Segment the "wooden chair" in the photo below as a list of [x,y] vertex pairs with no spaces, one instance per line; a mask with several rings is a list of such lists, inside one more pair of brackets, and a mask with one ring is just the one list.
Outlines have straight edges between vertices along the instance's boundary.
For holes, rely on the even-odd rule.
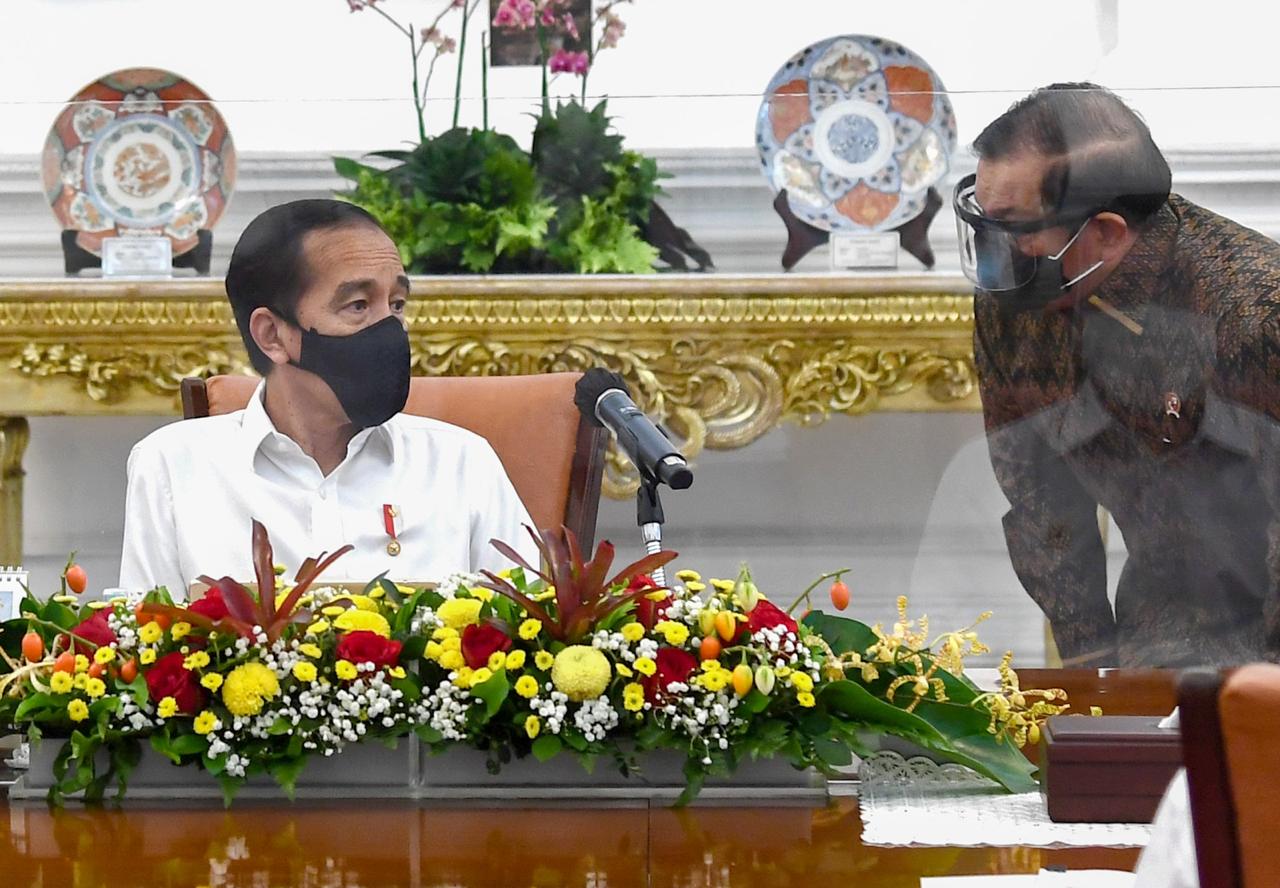
[[[557,528],[563,524],[576,534],[584,550],[592,548],[594,542],[608,431],[584,421],[572,398],[580,373],[555,373],[538,375],[499,377],[414,377],[404,413],[442,420],[479,434],[489,442],[538,528]],[[244,408],[260,380],[251,377],[226,375],[205,379],[185,378],[181,386],[184,419],[223,414]]]
[[1258,663],[1224,674],[1215,671],[1197,670],[1184,673],[1179,683],[1180,721],[1201,888],[1270,888],[1280,885],[1280,844],[1276,835],[1276,806],[1280,788],[1280,665]]

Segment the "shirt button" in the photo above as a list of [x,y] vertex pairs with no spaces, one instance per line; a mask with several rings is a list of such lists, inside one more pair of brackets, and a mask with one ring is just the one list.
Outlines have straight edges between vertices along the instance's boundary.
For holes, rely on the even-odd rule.
[[318,493],[320,500],[327,500],[327,489],[321,488]]

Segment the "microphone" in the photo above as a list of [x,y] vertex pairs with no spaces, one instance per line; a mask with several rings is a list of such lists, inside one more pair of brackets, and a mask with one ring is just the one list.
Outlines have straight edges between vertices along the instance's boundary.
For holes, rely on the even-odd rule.
[[587,371],[576,385],[574,401],[584,416],[595,425],[606,427],[614,433],[620,446],[643,476],[676,489],[686,489],[692,484],[692,473],[685,458],[673,444],[637,406],[631,398],[626,382],[620,375],[601,368],[594,368]]

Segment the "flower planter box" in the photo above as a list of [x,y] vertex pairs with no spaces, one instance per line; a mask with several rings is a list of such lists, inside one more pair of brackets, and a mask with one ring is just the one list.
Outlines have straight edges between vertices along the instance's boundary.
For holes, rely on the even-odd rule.
[[[680,753],[661,751],[641,757],[640,771],[626,778],[608,761],[600,759],[593,773],[587,773],[576,758],[564,753],[545,763],[529,758],[511,761],[496,775],[488,773],[485,753],[463,747],[432,755],[410,738],[393,751],[380,743],[357,744],[332,757],[311,759],[298,780],[296,796],[303,799],[406,798],[433,801],[556,801],[593,805],[643,801],[674,802],[685,787]],[[732,777],[708,779],[696,802],[747,805],[824,804],[827,798],[826,780],[814,772],[797,770],[783,760],[746,761]],[[130,774],[126,800],[222,799],[221,789],[215,778],[192,766],[178,767],[147,747],[140,765]],[[32,746],[30,769],[9,789],[11,799],[43,799],[53,782],[52,767],[62,741],[52,739]],[[259,775],[238,791],[236,799],[284,799],[284,793],[269,776]],[[98,766],[106,767],[105,753]]]
[[[393,750],[378,742],[354,744],[335,756],[311,758],[297,781],[296,794],[298,798],[413,798],[417,773],[418,753],[416,739],[410,737]],[[213,776],[193,766],[177,766],[145,745],[142,760],[129,777],[127,798],[144,800],[222,798],[221,786]],[[43,798],[53,783],[53,763],[64,741],[53,739],[32,745],[29,768],[10,789],[9,796],[14,799]],[[285,798],[284,793],[269,775],[257,775],[238,791],[236,798]],[[107,766],[106,753],[100,751],[97,764],[101,770]],[[116,792],[113,785],[106,791],[109,799]]]
[[[509,761],[497,775],[487,772],[485,752],[456,747],[435,756],[424,749],[420,770],[420,798],[495,800],[525,799],[543,801],[601,802],[639,800],[673,802],[685,788],[682,753],[663,750],[641,756],[639,771],[628,777],[621,774],[612,761],[601,758],[589,774],[575,756],[563,753],[544,763],[530,757]],[[796,769],[783,759],[744,761],[732,777],[707,779],[695,802],[724,802],[736,804],[823,804],[827,798],[826,780],[814,771]]]

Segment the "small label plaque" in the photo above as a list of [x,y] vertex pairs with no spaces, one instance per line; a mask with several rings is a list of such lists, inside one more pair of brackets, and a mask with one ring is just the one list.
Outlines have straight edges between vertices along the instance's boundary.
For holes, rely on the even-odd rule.
[[898,254],[899,238],[896,232],[872,233],[860,233],[832,232],[830,240],[830,254],[832,269],[896,269],[898,265]]
[[15,619],[20,616],[19,605],[27,593],[28,572],[19,566],[0,566],[0,622]]
[[157,236],[127,236],[102,239],[102,265],[104,277],[166,277],[172,275],[172,244],[168,237]]

